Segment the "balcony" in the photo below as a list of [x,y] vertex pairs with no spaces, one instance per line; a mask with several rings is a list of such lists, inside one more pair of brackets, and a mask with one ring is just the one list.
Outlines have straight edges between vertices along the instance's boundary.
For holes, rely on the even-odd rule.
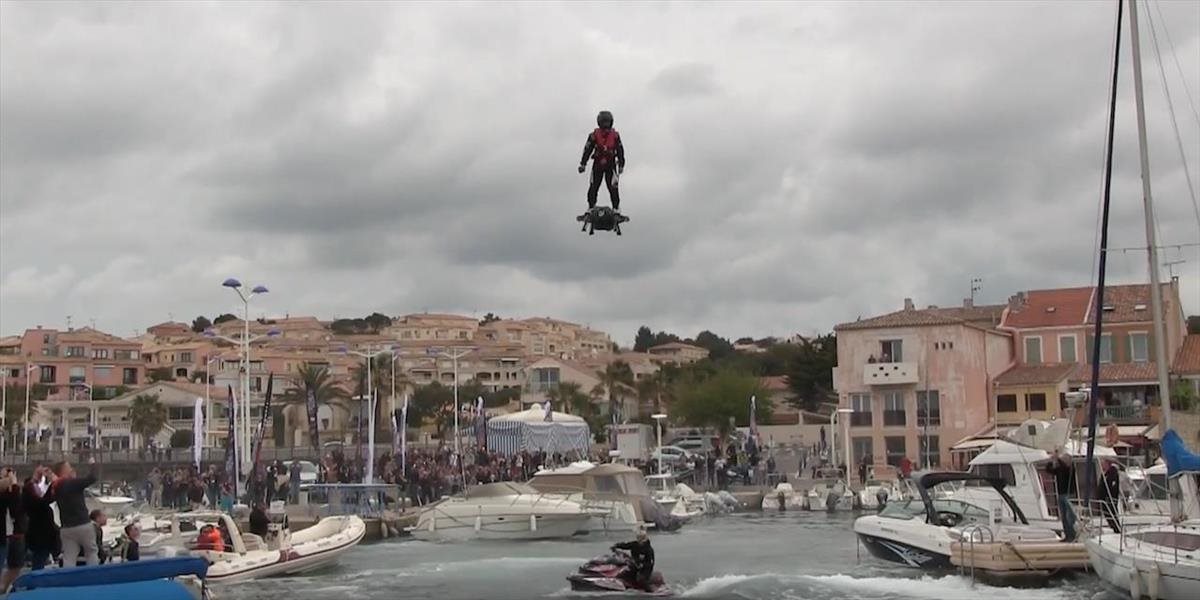
[[920,381],[916,362],[882,362],[880,363],[868,363],[863,366],[863,383],[867,385],[886,385],[913,384]]
[[1124,405],[1100,406],[1098,416],[1099,422],[1105,424],[1148,424],[1155,420],[1151,414],[1148,405]]

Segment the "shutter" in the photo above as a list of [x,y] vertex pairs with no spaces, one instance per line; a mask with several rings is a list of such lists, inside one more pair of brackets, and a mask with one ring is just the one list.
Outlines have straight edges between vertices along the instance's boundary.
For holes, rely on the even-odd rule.
[[[1128,334],[1123,337],[1125,343],[1122,346],[1126,355],[1121,357],[1120,362],[1133,362],[1134,355],[1133,352],[1133,335],[1128,335]],[[1115,359],[1114,362],[1118,362]]]
[[1155,333],[1151,332],[1147,334],[1147,357],[1148,361],[1152,363],[1156,362],[1155,339],[1154,334]]
[[1091,334],[1086,334],[1086,356],[1081,362],[1085,364],[1092,364],[1095,356],[1095,337]]

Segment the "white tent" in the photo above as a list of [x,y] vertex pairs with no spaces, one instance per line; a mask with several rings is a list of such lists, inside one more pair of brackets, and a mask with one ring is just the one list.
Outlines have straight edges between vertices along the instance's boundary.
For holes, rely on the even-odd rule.
[[539,450],[547,453],[565,453],[576,451],[586,454],[590,448],[591,432],[585,420],[580,417],[559,412],[551,411],[548,419],[545,409],[536,405],[526,410],[493,418],[487,421],[487,443],[489,449],[503,454],[510,455],[524,450],[529,451]]

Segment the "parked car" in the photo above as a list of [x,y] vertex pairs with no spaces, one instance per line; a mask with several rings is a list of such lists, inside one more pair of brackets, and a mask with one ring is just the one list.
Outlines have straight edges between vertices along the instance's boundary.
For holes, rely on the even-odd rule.
[[677,447],[693,454],[706,454],[713,449],[712,443],[705,437],[685,437],[672,440],[667,447]]
[[300,464],[300,480],[302,484],[308,484],[317,483],[318,480],[319,470],[318,466],[313,462],[305,460],[300,460],[296,461],[292,461]]
[[656,464],[661,456],[663,463],[673,466],[690,465],[695,462],[695,455],[684,448],[677,446],[666,446],[656,449],[651,455],[651,463]]

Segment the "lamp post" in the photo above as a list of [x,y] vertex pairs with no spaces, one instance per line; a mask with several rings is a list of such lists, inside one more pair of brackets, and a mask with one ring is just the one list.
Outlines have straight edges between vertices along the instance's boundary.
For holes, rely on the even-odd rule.
[[[658,472],[660,476],[664,473],[663,464],[662,439],[662,421],[667,418],[667,415],[663,413],[657,413],[650,416],[656,421],[656,426],[658,453]],[[663,486],[664,492],[666,484],[665,478],[660,478],[661,485]]]
[[[249,461],[250,453],[245,442],[250,439],[249,427],[250,415],[249,388],[249,361],[244,359],[242,369],[242,392],[243,396],[241,402],[235,402],[234,409],[234,414],[229,416],[234,420],[234,429],[235,439],[242,441],[237,445],[239,455],[235,461],[235,470],[240,463],[243,470],[249,468]],[[279,329],[271,328],[265,335],[261,335],[239,339],[217,334],[214,329],[210,328],[203,331],[206,337],[223,340],[242,347],[242,356],[248,358],[250,344],[267,338],[277,337],[280,333]]]
[[211,397],[211,383],[213,379],[210,368],[212,364],[219,361],[219,357],[212,357],[206,360],[205,367],[205,405],[206,409],[205,430],[205,442],[207,447],[212,447],[213,443],[213,424],[213,409]]
[[23,440],[22,444],[23,450],[23,461],[28,462],[29,415],[30,409],[31,381],[31,374],[38,366],[34,364],[27,364],[25,375],[26,382],[25,389],[25,401],[23,425]]
[[439,356],[452,359],[453,363],[454,385],[453,389],[454,411],[454,452],[456,459],[461,460],[460,453],[459,414],[458,389],[459,385],[458,368],[458,359],[469,354],[476,349],[472,347],[451,347],[448,352],[437,348],[432,348],[428,351]]
[[[243,351],[243,377],[242,385],[243,399],[241,431],[243,442],[250,440],[250,347],[251,339],[249,333],[249,303],[251,298],[257,295],[265,294],[269,291],[265,286],[259,285],[252,288],[248,293],[244,293],[242,283],[234,278],[229,278],[222,282],[222,286],[233,290],[243,302],[243,333],[241,344]],[[244,442],[241,447],[242,460],[245,465],[249,466],[250,453]]]
[[[373,484],[373,479],[375,436],[375,399],[372,370],[374,358],[386,352],[391,352],[391,349],[374,349],[370,347],[364,351],[355,351],[342,347],[340,351],[344,354],[351,354],[365,358],[367,362],[368,432],[368,453],[364,483]],[[393,396],[394,394],[394,373],[393,375]]]

